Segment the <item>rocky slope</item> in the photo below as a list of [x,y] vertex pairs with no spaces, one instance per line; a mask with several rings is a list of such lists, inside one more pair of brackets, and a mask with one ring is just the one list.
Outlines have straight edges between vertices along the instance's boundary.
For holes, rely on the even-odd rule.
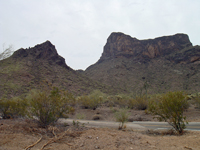
[[108,38],[101,57],[94,65],[92,65],[85,70],[84,74],[93,79],[114,87],[119,87],[124,89],[125,91],[134,92],[134,93],[143,90],[147,90],[151,93],[155,93],[176,90],[185,90],[191,92],[199,90],[200,84],[200,46],[193,46],[186,34],[178,34],[170,36],[159,37],[154,39],[143,40],[139,40],[131,37],[122,33],[112,33]]
[[76,94],[87,93],[93,91],[91,90],[99,89],[103,91],[105,90],[110,91],[109,88],[104,85],[94,81],[86,77],[75,71],[66,65],[64,58],[58,55],[57,51],[54,45],[53,46],[49,40],[43,43],[36,46],[32,48],[24,49],[22,48],[14,52],[12,56],[6,59],[0,61],[0,97],[7,94],[11,96],[20,95],[27,92],[32,89],[36,89],[42,86],[46,86],[50,84],[72,92]]

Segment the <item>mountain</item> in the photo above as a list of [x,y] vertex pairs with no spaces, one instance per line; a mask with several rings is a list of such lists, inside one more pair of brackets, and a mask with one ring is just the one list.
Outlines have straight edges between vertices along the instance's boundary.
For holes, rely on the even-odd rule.
[[77,95],[79,94],[88,93],[95,89],[99,89],[102,91],[112,92],[111,88],[99,83],[94,81],[83,75],[82,75],[71,68],[65,63],[65,59],[63,57],[59,56],[55,47],[49,40],[43,43],[31,48],[24,49],[22,48],[14,52],[12,56],[6,59],[0,61],[0,98],[4,95],[8,95],[13,96],[20,95],[28,92],[32,89],[39,89],[43,86],[47,86],[49,83],[53,86],[59,87],[62,89],[72,92]]
[[131,92],[137,92],[143,90],[147,90],[151,93],[157,93],[176,90],[185,90],[189,92],[198,91],[200,90],[200,46],[193,46],[189,39],[188,35],[184,34],[177,34],[170,36],[166,36],[155,38],[156,39],[139,40],[123,33],[118,33],[114,32],[108,37],[106,45],[104,47],[102,55],[98,61],[94,64],[88,67],[83,73],[85,75],[89,77],[93,80],[109,85],[113,87],[117,87],[121,88],[126,91]]

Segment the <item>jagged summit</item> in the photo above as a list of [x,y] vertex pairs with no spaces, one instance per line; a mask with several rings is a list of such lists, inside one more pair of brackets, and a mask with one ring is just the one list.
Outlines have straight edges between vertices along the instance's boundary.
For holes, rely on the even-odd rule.
[[63,57],[59,56],[55,47],[51,42],[47,40],[46,42],[39,44],[31,48],[30,47],[25,49],[23,48],[20,49],[14,52],[15,53],[11,56],[14,58],[21,59],[26,57],[30,58],[28,59],[34,61],[41,60],[48,60],[50,64],[55,63],[61,66],[69,68],[70,67],[66,65],[65,60]]
[[123,33],[117,32],[113,32],[108,38],[106,43],[104,47],[102,55],[97,63],[90,66],[83,73],[92,79],[111,86],[115,87],[119,87],[127,91],[136,92],[144,87],[144,83],[148,83],[149,87],[149,92],[156,93],[160,93],[173,90],[181,90],[192,91],[199,90],[200,77],[200,46],[193,46],[189,39],[188,35],[180,33],[175,35],[159,37],[154,39],[139,40]]
[[192,46],[192,44],[189,39],[188,35],[184,34],[177,34],[170,36],[166,36],[155,38],[156,39],[138,40],[137,38],[133,38],[130,36],[120,32],[114,32],[108,37],[106,45],[104,46],[104,50],[100,59],[98,62],[101,62],[105,60],[119,57],[123,56],[128,58],[139,59],[149,59],[157,57],[163,55],[169,54],[175,51],[179,51],[184,48],[191,46]]
[[15,96],[19,96],[19,95],[28,93],[32,89],[42,89],[42,87],[48,84],[53,86],[58,87],[63,90],[66,90],[72,92],[77,95],[83,93],[87,94],[96,89],[100,89],[107,92],[108,91],[112,92],[111,88],[100,83],[94,81],[67,66],[63,57],[59,56],[55,47],[49,40],[45,42],[37,45],[31,48],[25,48],[27,49],[22,48],[14,52],[12,56],[0,61],[0,98],[5,93],[11,97]]

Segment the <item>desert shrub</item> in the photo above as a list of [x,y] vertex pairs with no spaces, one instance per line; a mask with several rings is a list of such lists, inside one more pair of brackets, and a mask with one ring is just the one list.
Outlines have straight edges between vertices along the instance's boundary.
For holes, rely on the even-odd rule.
[[79,113],[76,114],[76,119],[85,119],[86,118],[85,114]]
[[195,106],[196,104],[197,108],[200,108],[200,93],[196,93],[193,97],[193,98],[195,102]]
[[107,107],[115,107],[116,106],[115,101],[115,96],[108,96],[107,98],[106,96],[106,100],[105,103]]
[[29,104],[25,101],[27,100],[23,100],[19,98],[1,98],[0,101],[0,111],[3,119],[13,118],[16,117],[25,116],[26,114],[26,109],[28,105]]
[[98,90],[93,91],[91,94],[88,95],[84,95],[79,97],[78,100],[81,106],[87,109],[87,108],[92,109],[94,109],[95,110],[99,105],[103,103],[103,100],[105,96],[105,94]]
[[102,120],[103,119],[102,115],[98,114],[96,114],[92,116],[92,120]]
[[127,122],[130,114],[128,113],[128,109],[126,108],[122,108],[120,109],[116,112],[115,113],[115,117],[117,122],[120,122],[119,127],[119,129],[123,129],[124,127],[124,123]]
[[135,96],[135,98],[129,99],[128,103],[128,107],[131,109],[136,108],[134,109],[142,110],[146,110],[148,106],[148,97],[146,95],[143,95],[139,96]]
[[175,130],[177,133],[182,134],[184,129],[186,128],[185,123],[187,123],[186,118],[187,117],[183,116],[183,112],[188,102],[187,102],[185,94],[183,92],[177,91],[179,92],[169,92],[158,97],[155,97],[155,99],[150,101],[149,103],[148,110],[149,113],[155,116],[154,118],[156,118],[160,121],[164,121],[169,123]]
[[36,116],[38,119],[39,126],[44,127],[45,127],[50,124],[55,122],[57,119],[61,117],[65,117],[65,114],[69,112],[68,99],[62,95],[62,93],[59,89],[54,87],[51,91],[52,92],[44,91],[33,91],[30,97],[30,94],[28,97],[30,101],[30,115],[28,116]]
[[73,107],[76,106],[77,101],[73,94],[67,91],[65,91],[64,93],[63,91],[63,96],[66,100],[68,102],[68,106],[69,105]]
[[0,101],[0,110],[2,118],[5,119],[11,118],[11,117],[13,113],[12,112],[12,108],[15,104],[14,105],[15,102],[11,99],[1,98]]
[[121,95],[116,95],[115,98],[115,102],[114,100],[115,104],[117,104],[119,107],[124,108],[128,106],[129,99],[130,100],[131,99],[128,95],[120,94]]
[[107,106],[112,107],[117,107],[115,106],[122,108],[124,108],[128,106],[128,103],[131,98],[130,99],[129,95],[121,94],[117,94],[119,95],[113,95],[109,96],[106,98],[106,102]]
[[24,99],[22,99],[18,97],[15,97],[11,100],[13,101],[12,106],[12,112],[14,117],[23,117],[27,115],[27,109],[29,106],[28,101],[27,103],[27,99],[22,98]]

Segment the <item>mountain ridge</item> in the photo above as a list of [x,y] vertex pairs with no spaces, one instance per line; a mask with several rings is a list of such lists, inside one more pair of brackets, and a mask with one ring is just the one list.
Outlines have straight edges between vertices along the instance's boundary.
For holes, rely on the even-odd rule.
[[104,47],[103,52],[99,60],[94,64],[88,67],[85,71],[81,70],[74,70],[65,63],[65,59],[59,55],[54,45],[49,41],[42,43],[30,48],[22,48],[14,52],[13,55],[6,59],[0,61],[0,96],[7,94],[11,96],[21,95],[28,92],[32,89],[38,89],[43,82],[48,83],[52,85],[71,92],[77,95],[82,94],[86,94],[96,89],[106,93],[112,93],[116,94],[121,93],[137,93],[140,91],[144,90],[144,86],[148,87],[149,93],[160,93],[172,90],[182,90],[190,92],[199,91],[200,83],[200,46],[193,46],[189,39],[188,35],[184,34],[175,34],[175,35],[159,37],[154,39],[140,40],[124,34],[120,32],[114,32],[108,37],[107,42]]
[[165,54],[168,54],[172,52],[174,51],[172,50],[182,49],[186,47],[192,46],[192,44],[189,39],[188,35],[184,34],[174,34],[176,35],[158,37],[154,39],[152,39],[138,40],[137,38],[133,38],[130,36],[120,32],[115,32],[111,33],[107,40],[107,42],[105,46],[104,45],[104,50],[100,59],[96,62],[99,63],[107,59],[111,59],[115,57],[122,56],[124,56],[128,58],[131,57],[156,58],[155,57]]
[[56,49],[54,45],[49,41],[45,41],[47,42],[42,43],[30,48],[25,48],[27,49],[22,48],[14,52],[10,57],[0,61],[0,97],[5,94],[10,96],[14,96],[23,94],[28,92],[32,89],[40,89],[43,84],[47,86],[50,84],[51,85],[73,93],[77,95],[82,94],[86,94],[96,89],[103,91],[107,91],[111,92],[110,87],[94,81],[87,77],[79,73],[71,68],[65,63],[65,59],[58,54]]
[[200,71],[199,73],[200,65],[200,46],[193,46],[189,39],[188,35],[184,34],[175,34],[175,35],[159,37],[154,39],[140,40],[137,39],[119,32],[118,33],[114,32],[108,37],[107,42],[104,47],[103,52],[99,60],[94,64],[90,66],[85,70],[84,74],[92,79],[111,86],[118,86],[128,91],[132,92],[136,92],[136,89],[141,89],[147,81],[151,86],[149,89],[152,93],[165,92],[171,90],[186,90],[190,91],[199,90],[199,83],[195,83],[199,81]]

